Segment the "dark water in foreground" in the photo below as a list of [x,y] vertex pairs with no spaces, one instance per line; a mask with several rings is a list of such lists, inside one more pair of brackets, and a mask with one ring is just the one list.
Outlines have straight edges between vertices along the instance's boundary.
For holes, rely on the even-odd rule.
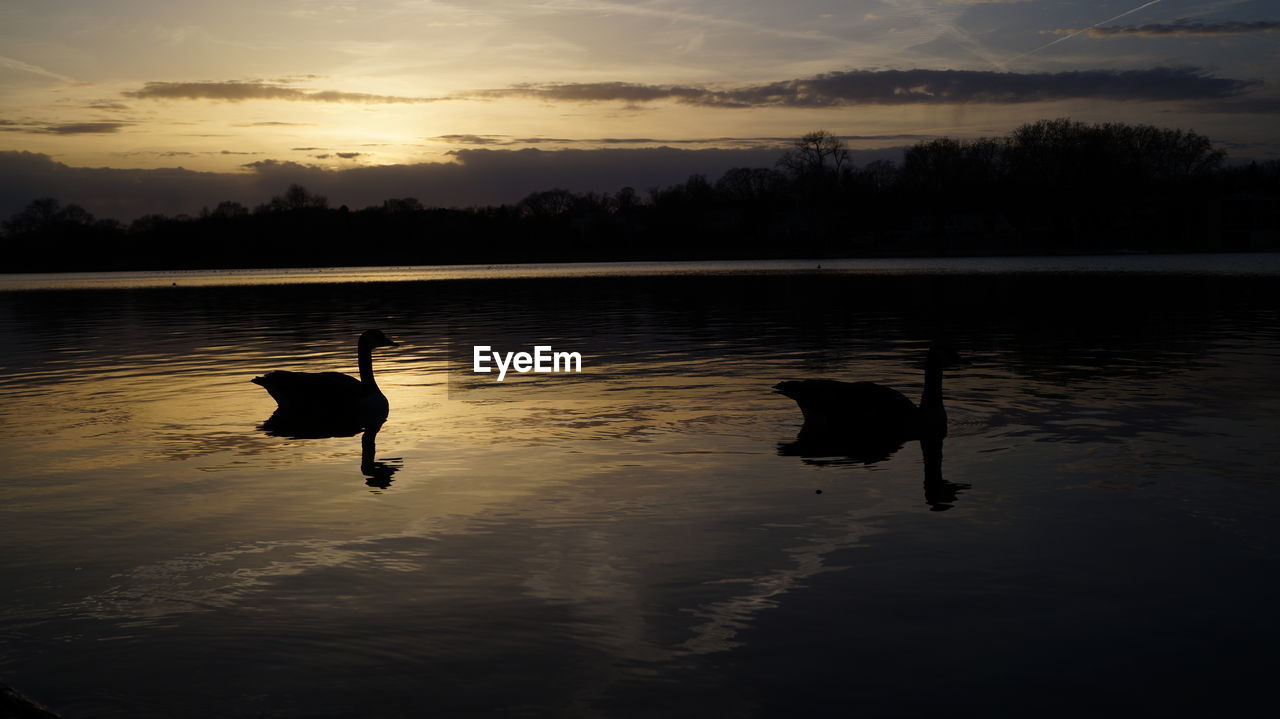
[[[673,274],[512,277],[386,282],[0,291],[0,678],[72,717],[767,716],[982,716],[1237,715],[1270,701],[1280,597],[1280,439],[1280,302],[1273,293],[1280,260],[1232,258],[1233,271],[1107,272],[1107,260],[1070,268],[928,266]],[[973,364],[944,381],[951,424],[942,470],[948,487],[926,491],[920,447],[913,442],[880,463],[779,453],[800,427],[795,403],[768,390],[777,380],[816,377],[880,380],[918,398],[925,347],[944,333]],[[354,371],[354,336],[375,325],[403,343],[374,359],[392,414],[363,459],[361,438],[287,439],[256,430],[274,403],[247,379],[273,368]],[[586,355],[584,374],[490,388],[449,384],[448,335],[505,343],[536,337]]]

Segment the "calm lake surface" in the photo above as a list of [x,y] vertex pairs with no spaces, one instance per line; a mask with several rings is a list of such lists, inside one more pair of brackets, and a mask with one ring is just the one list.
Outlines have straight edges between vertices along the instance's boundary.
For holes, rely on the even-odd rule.
[[[1257,715],[1272,700],[1280,595],[1280,255],[1151,257],[658,264],[0,277],[0,678],[73,719],[80,717],[604,717]],[[949,372],[943,384],[951,423],[940,480],[926,481],[920,445],[912,441],[881,462],[797,451],[798,407],[769,388],[779,380],[823,377],[884,382],[918,400],[927,346],[945,336],[972,365]],[[377,436],[288,439],[259,430],[275,403],[248,379],[272,369],[355,372],[355,337],[375,326],[402,344],[378,351],[373,362],[392,412]],[[583,373],[479,381],[457,361],[478,342],[519,350],[536,342],[584,354]]]

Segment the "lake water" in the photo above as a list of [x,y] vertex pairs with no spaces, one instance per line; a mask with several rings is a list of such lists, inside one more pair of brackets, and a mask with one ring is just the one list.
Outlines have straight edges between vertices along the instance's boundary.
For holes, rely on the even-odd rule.
[[[0,277],[0,678],[70,717],[606,717],[1239,715],[1271,700],[1280,595],[1280,292],[1280,254],[1166,257],[655,264]],[[918,398],[927,346],[944,336],[972,363],[943,381],[951,425],[939,478],[927,479],[918,442],[879,461],[793,450],[801,413],[770,387],[779,380],[817,377],[884,382]],[[392,411],[377,436],[289,439],[259,430],[275,403],[248,379],[271,369],[355,372],[355,336],[377,326],[402,344],[377,351],[374,364]],[[584,354],[582,374],[526,376],[501,385],[466,374],[458,359],[479,341],[509,350],[540,342]]]

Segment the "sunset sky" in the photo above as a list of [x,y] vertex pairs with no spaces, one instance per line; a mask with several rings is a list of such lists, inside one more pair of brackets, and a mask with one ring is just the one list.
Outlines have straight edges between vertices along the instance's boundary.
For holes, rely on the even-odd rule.
[[[1140,122],[1198,130],[1239,158],[1279,157],[1280,13],[1262,0],[1115,2],[936,0],[659,1],[547,0],[543,2],[406,0],[166,1],[0,1],[0,177],[0,214],[35,191],[60,192],[101,212],[131,213],[151,205],[122,197],[118,179],[170,190],[160,209],[192,211],[226,197],[197,197],[202,191],[249,195],[295,174],[351,202],[363,201],[346,172],[361,168],[377,190],[443,204],[516,199],[541,177],[582,189],[614,189],[704,165],[708,174],[757,158],[762,165],[789,138],[819,127],[845,137],[854,148],[900,147],[928,137],[997,135],[1029,120],[1067,116],[1080,120]],[[458,189],[485,182],[465,167],[501,174],[506,162],[538,165],[493,196]],[[575,170],[596,152],[608,166],[632,165],[636,176]],[[88,175],[78,167],[157,172]]]

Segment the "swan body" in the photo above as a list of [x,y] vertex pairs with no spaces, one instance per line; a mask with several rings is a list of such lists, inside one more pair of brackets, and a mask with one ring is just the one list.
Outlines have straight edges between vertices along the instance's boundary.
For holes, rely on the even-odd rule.
[[389,409],[388,402],[375,381],[372,368],[372,350],[378,347],[397,346],[379,330],[367,330],[360,336],[357,346],[360,379],[338,372],[309,373],[274,370],[250,381],[264,388],[279,405],[271,420],[299,419],[303,418],[316,422],[338,420],[363,423],[385,420]]
[[941,381],[943,368],[964,363],[953,349],[935,342],[929,351],[924,392],[919,407],[900,392],[884,385],[870,382],[846,382],[824,379],[816,379],[779,382],[773,389],[797,402],[805,419],[800,436],[835,435],[902,440],[946,437],[946,414],[942,400]]

